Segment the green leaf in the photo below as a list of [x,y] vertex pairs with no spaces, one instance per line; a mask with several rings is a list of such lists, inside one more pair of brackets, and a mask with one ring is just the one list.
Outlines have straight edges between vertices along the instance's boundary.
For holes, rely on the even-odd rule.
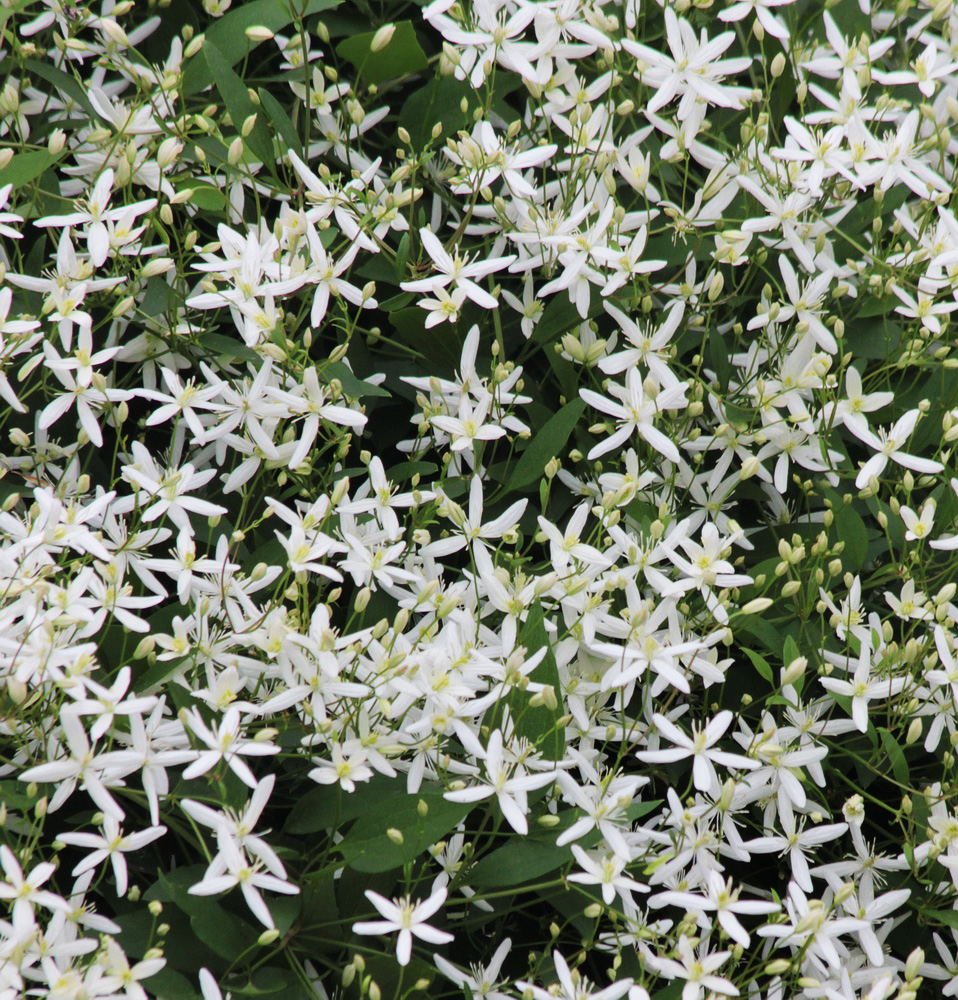
[[[388,809],[377,808],[360,820],[352,827],[338,846],[348,866],[357,871],[368,873],[385,872],[414,860],[461,822],[474,806],[446,801],[440,791],[426,791],[392,800]],[[404,838],[399,845],[387,835],[387,830],[399,830]],[[426,814],[421,816],[419,802],[426,802]]]
[[539,837],[511,837],[509,842],[482,858],[467,874],[468,885],[495,888],[528,883],[563,866],[573,859],[568,846],[556,847],[557,831],[552,830],[547,838]]
[[26,795],[25,791],[18,788],[17,782],[5,780],[0,782],[0,802],[4,803],[8,809],[24,812],[36,804],[36,799]]
[[583,412],[586,404],[579,398],[568,403],[549,419],[540,431],[531,438],[528,446],[519,458],[505,491],[507,493],[521,489],[541,478],[547,463],[560,454]]
[[[274,32],[280,32],[295,19],[288,0],[249,0],[234,7],[209,27],[205,35],[206,42],[211,43],[228,57],[230,66],[234,65],[246,56],[256,44],[245,35],[247,27],[264,26]],[[213,84],[215,79],[207,64],[198,55],[188,65],[184,75],[183,96],[188,97]],[[308,0],[304,17],[337,7],[343,0]]]
[[231,985],[229,992],[233,995],[254,997],[259,996],[269,996],[288,988],[290,971],[271,967],[257,969],[252,980],[243,986],[239,987]]
[[64,98],[68,109],[76,111],[76,108],[70,109],[70,104],[79,105],[91,119],[100,119],[97,114],[84,89],[72,76],[47,62],[31,59],[27,59],[25,65],[30,73],[43,79],[54,86]]
[[[553,342],[559,340],[563,334],[579,327],[584,321],[567,296],[560,295],[553,298],[546,307],[534,331],[532,339],[537,343]],[[591,319],[603,314],[602,300],[594,295],[590,300],[590,307],[586,319]]]
[[200,345],[216,355],[245,361],[260,362],[260,356],[253,350],[240,341],[225,335],[209,331],[199,334],[198,341]]
[[892,766],[892,770],[896,781],[901,785],[906,787],[910,787],[910,771],[903,750],[889,730],[885,728],[879,728],[878,732],[884,749]]
[[920,911],[923,917],[927,921],[937,921],[947,926],[958,930],[958,910],[927,909],[922,907]]
[[773,672],[771,667],[765,658],[758,653],[745,647],[744,651],[761,677],[769,683],[773,685]]
[[799,648],[795,640],[792,636],[786,636],[783,649],[783,663],[786,667],[800,656]]
[[262,112],[253,104],[245,85],[238,75],[232,71],[231,64],[215,45],[207,38],[202,51],[219,92],[228,110],[234,126],[238,132],[246,119],[253,115],[258,115],[255,124],[249,135],[244,139],[244,143],[264,165],[275,165],[275,155],[272,142],[262,118]]
[[406,793],[404,783],[382,775],[376,775],[368,782],[358,784],[354,793],[347,793],[337,786],[318,786],[298,798],[285,825],[285,832],[296,834],[308,834],[327,829],[340,828],[358,818],[367,815],[386,799]]
[[151,317],[163,314],[172,306],[175,296],[172,287],[161,277],[156,277],[148,280],[145,293],[139,307],[143,314]]
[[286,111],[266,88],[258,88],[262,108],[266,113],[285,144],[299,155],[303,156],[302,140]]
[[323,370],[322,375],[327,380],[334,378],[338,379],[341,384],[346,395],[357,399],[366,396],[374,396],[390,398],[391,394],[384,388],[365,381],[357,377],[345,363],[338,361],[326,365]]
[[761,640],[766,649],[773,653],[777,657],[781,655],[782,645],[782,638],[780,633],[773,625],[760,615],[752,615],[744,618],[737,627]]
[[414,73],[426,68],[428,60],[418,41],[411,20],[395,21],[395,30],[388,44],[375,54],[371,52],[370,45],[376,33],[372,31],[350,37],[339,44],[336,48],[337,55],[353,64],[367,82],[377,84]]
[[709,360],[718,381],[723,390],[727,388],[731,370],[728,349],[724,338],[715,330],[710,330],[708,338],[708,348]]
[[198,183],[188,185],[193,192],[189,203],[204,211],[218,212],[224,209],[227,203],[227,199],[223,192],[219,189],[207,184]]
[[431,142],[434,125],[442,125],[442,136],[455,136],[459,130],[469,126],[469,115],[461,110],[461,100],[475,95],[469,84],[450,77],[435,77],[426,86],[412,94],[404,104],[399,117],[410,133],[411,143],[415,150],[422,150]]
[[159,660],[141,675],[134,677],[133,686],[138,695],[147,696],[157,692],[166,681],[185,666],[193,660],[193,653],[170,660]]
[[[525,647],[529,657],[544,647],[547,653],[529,676],[531,681],[552,686],[557,699],[557,707],[553,710],[544,705],[531,708],[526,705],[512,705],[513,717],[516,721],[516,731],[538,747],[546,758],[559,761],[563,756],[565,749],[564,728],[557,727],[556,722],[564,713],[561,682],[555,659],[544,624],[544,616],[541,603],[537,600],[519,632],[518,643]],[[525,693],[513,692],[512,701],[529,697]]]
[[27,184],[43,174],[48,168],[59,160],[63,154],[54,155],[44,149],[24,152],[16,154],[0,172],[0,187],[12,184],[14,190]]
[[149,995],[159,1000],[201,1000],[200,995],[187,978],[168,965],[144,982],[149,986]]
[[250,925],[225,909],[214,897],[193,895],[189,893],[189,887],[203,879],[206,868],[200,864],[175,869],[161,877],[143,896],[149,901],[155,899],[173,902],[189,917],[194,934],[217,955],[228,960],[234,960],[238,953],[254,945],[259,933]]
[[868,546],[868,533],[862,518],[852,506],[844,506],[836,515],[834,523],[837,538],[845,543],[842,555],[842,560],[846,568],[854,573],[860,570],[864,562]]
[[387,478],[393,483],[397,484],[407,481],[417,474],[421,476],[435,476],[438,472],[438,467],[436,463],[427,461],[408,461],[397,464],[386,471]]
[[663,800],[659,799],[651,800],[635,801],[625,809],[625,814],[630,821],[635,821],[652,812],[662,804]]

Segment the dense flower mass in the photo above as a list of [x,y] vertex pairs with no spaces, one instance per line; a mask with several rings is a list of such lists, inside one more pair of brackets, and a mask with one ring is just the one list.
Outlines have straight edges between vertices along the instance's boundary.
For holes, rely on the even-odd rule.
[[383,0],[25,1],[0,9],[0,1000],[207,1000],[267,994],[281,1000],[406,1000],[417,995],[482,1000],[899,1000],[958,995],[958,468],[958,359],[950,325],[958,304],[958,7],[946,0]]

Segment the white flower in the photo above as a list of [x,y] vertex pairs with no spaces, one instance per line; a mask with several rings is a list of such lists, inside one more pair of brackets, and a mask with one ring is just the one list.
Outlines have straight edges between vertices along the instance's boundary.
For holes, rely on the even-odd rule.
[[577,970],[573,973],[565,959],[558,951],[553,951],[553,960],[559,981],[548,989],[520,980],[516,985],[520,989],[530,991],[535,1000],[616,1000],[631,990],[634,981],[630,978],[622,979],[603,989],[593,992],[589,981],[580,975]]
[[691,738],[664,716],[657,713],[653,715],[653,722],[657,731],[675,746],[671,749],[635,752],[638,759],[648,763],[667,763],[693,757],[693,782],[696,788],[717,796],[721,786],[712,763],[717,763],[727,767],[753,769],[759,766],[758,762],[750,758],[716,749],[715,745],[725,732],[733,720],[733,713],[728,710],[720,711],[703,729],[694,729]]
[[217,895],[238,885],[250,910],[266,928],[274,928],[274,921],[259,890],[265,889],[286,894],[299,894],[299,888],[271,874],[263,873],[259,868],[259,862],[252,866],[232,838],[218,839],[218,852],[223,856],[222,862],[210,867],[215,871],[219,870],[222,874],[212,874],[208,871],[204,879],[190,887],[189,893],[196,895]]
[[617,402],[604,397],[589,389],[580,389],[579,394],[588,405],[615,418],[619,426],[610,436],[590,450],[587,457],[591,461],[622,446],[637,432],[660,455],[677,464],[680,460],[679,452],[672,440],[654,426],[653,422],[659,411],[684,408],[687,404],[685,384],[664,388],[654,395],[649,394],[643,384],[642,377],[637,368],[633,367],[628,370],[625,387],[610,382],[608,392]]
[[901,450],[911,435],[921,414],[918,409],[912,409],[905,414],[887,431],[880,429],[876,433],[857,422],[846,423],[850,430],[861,440],[877,451],[863,466],[859,472],[855,482],[857,488],[862,489],[873,475],[876,479],[881,475],[890,460],[910,470],[924,474],[933,474],[943,470],[943,465],[937,461],[905,453]]
[[707,914],[714,912],[722,929],[744,948],[750,947],[750,936],[738,920],[735,914],[764,915],[776,912],[781,908],[778,903],[759,900],[739,900],[739,890],[733,890],[731,878],[727,882],[718,872],[709,871],[706,878],[705,895],[684,891],[664,891],[650,898],[649,905],[654,908],[670,905],[679,907],[698,916],[701,929],[707,930],[712,923]]
[[399,932],[396,944],[397,961],[402,966],[408,965],[411,958],[412,941],[413,935],[432,944],[445,944],[455,939],[453,934],[438,930],[425,922],[442,907],[448,891],[443,887],[434,892],[428,899],[412,903],[409,897],[390,900],[371,890],[366,890],[365,895],[382,916],[383,920],[355,922],[352,926],[353,933],[364,935],[375,935]]
[[457,253],[454,257],[449,255],[438,238],[426,227],[420,230],[420,239],[439,273],[424,279],[402,282],[400,286],[404,291],[436,293],[438,289],[446,288],[450,284],[482,308],[493,309],[497,307],[496,299],[477,284],[474,279],[486,276],[509,265],[516,259],[515,255],[497,257],[491,260],[470,262],[469,258],[460,258]]
[[639,61],[638,78],[652,90],[653,94],[646,107],[649,112],[655,112],[669,104],[677,95],[681,97],[678,112],[679,120],[686,118],[698,101],[730,108],[740,108],[749,92],[747,88],[731,86],[722,82],[724,76],[742,73],[752,62],[750,57],[727,59],[718,58],[735,40],[735,32],[727,31],[709,40],[704,28],[699,39],[687,19],[677,17],[673,9],[667,6],[664,12],[667,42],[672,56],[667,56],[648,46],[626,39],[622,40],[622,47]]
[[477,1000],[510,1000],[510,995],[497,988],[505,984],[499,981],[501,967],[511,948],[511,938],[506,938],[499,946],[490,961],[484,966],[472,966],[467,974],[462,972],[439,954],[432,956],[438,970],[462,989],[468,988],[469,993]]
[[655,956],[651,958],[650,963],[660,974],[670,979],[682,979],[687,980],[681,995],[682,1000],[699,1000],[705,990],[728,996],[739,996],[739,991],[730,980],[713,974],[732,956],[730,951],[709,953],[707,945],[703,945],[697,955],[688,938],[683,934],[679,939],[676,949],[681,961]]
[[142,831],[130,834],[122,834],[117,820],[107,815],[104,819],[101,834],[65,832],[58,837],[66,844],[92,849],[90,853],[74,867],[72,874],[76,876],[94,868],[109,857],[116,881],[116,891],[119,898],[126,895],[128,880],[127,868],[124,853],[138,850],[162,836],[166,833],[166,826],[154,826]]
[[522,768],[504,760],[503,736],[501,730],[497,729],[490,736],[488,745],[482,756],[486,773],[487,783],[444,793],[444,798],[453,802],[475,802],[495,795],[503,815],[513,830],[522,835],[528,834],[528,823],[526,817],[528,811],[527,792],[550,784],[555,778],[555,771],[535,774],[525,773]]

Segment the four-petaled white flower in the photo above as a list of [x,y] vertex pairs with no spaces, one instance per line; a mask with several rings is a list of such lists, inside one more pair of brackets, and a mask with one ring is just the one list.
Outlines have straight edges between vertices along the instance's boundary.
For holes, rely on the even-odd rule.
[[399,932],[396,944],[397,961],[402,966],[408,965],[411,957],[413,935],[432,944],[445,944],[455,939],[453,934],[435,928],[426,922],[439,911],[446,899],[447,891],[443,886],[437,890],[427,899],[413,903],[409,897],[390,900],[371,890],[366,890],[365,895],[384,919],[371,921],[359,921],[352,925],[352,932],[363,935],[378,935]]

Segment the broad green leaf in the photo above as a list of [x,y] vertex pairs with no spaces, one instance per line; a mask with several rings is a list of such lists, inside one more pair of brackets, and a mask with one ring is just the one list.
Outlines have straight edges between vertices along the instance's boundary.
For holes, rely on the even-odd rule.
[[36,799],[26,795],[25,786],[18,786],[17,781],[5,780],[0,782],[0,801],[10,809],[24,812],[36,804]]
[[257,969],[252,980],[243,986],[231,985],[229,993],[233,995],[254,997],[273,995],[287,988],[290,982],[290,972],[279,968],[268,967]]
[[634,801],[631,805],[626,808],[625,813],[629,820],[633,822],[652,812],[662,804],[663,800],[659,799],[654,800]]
[[834,524],[837,538],[845,543],[842,555],[842,560],[846,568],[853,572],[859,572],[864,562],[868,546],[868,533],[862,518],[852,506],[846,505],[836,514]]
[[261,103],[261,107],[266,113],[285,145],[301,156],[303,155],[302,140],[285,109],[267,89],[259,87],[258,92]]
[[468,99],[474,93],[468,84],[451,76],[435,78],[408,98],[402,108],[399,119],[409,131],[413,148],[421,151],[431,140],[432,129],[438,124],[442,126],[442,138],[455,136],[458,131],[469,126],[469,115],[461,111],[461,102],[464,97]]
[[247,361],[260,362],[260,357],[257,352],[247,346],[241,341],[228,336],[210,331],[200,333],[198,340],[199,344],[216,355]]
[[550,837],[511,837],[509,842],[484,857],[468,872],[467,881],[470,886],[496,888],[528,883],[558,869],[573,860],[569,845],[558,847],[555,843],[557,831],[550,831]]
[[202,210],[217,212],[222,210],[226,207],[227,201],[225,194],[219,189],[207,184],[191,184],[187,185],[193,192],[189,203]]
[[295,834],[313,833],[326,829],[338,828],[371,812],[380,803],[395,796],[405,794],[405,785],[402,781],[377,774],[368,782],[357,784],[354,793],[347,793],[337,786],[318,786],[299,797],[292,810],[286,823],[285,831]]
[[774,683],[773,676],[773,672],[771,667],[765,658],[755,651],[745,648],[744,651],[761,677],[769,683]]
[[[234,65],[246,56],[256,44],[245,35],[246,28],[262,25],[274,32],[283,31],[294,19],[289,0],[251,0],[235,6],[210,26],[204,38],[217,47],[229,60],[229,66]],[[207,63],[198,55],[188,64],[184,78],[183,95],[188,97],[213,84],[215,79]],[[337,7],[343,0],[308,0],[304,17]]]
[[255,106],[250,98],[246,86],[237,74],[232,71],[231,64],[214,43],[208,37],[202,50],[219,92],[228,110],[234,126],[238,132],[246,119],[253,115],[257,116],[255,124],[249,135],[244,139],[244,143],[264,165],[271,166],[275,164],[275,155],[272,142],[267,129],[262,120],[263,114],[262,109]]
[[411,21],[405,20],[395,23],[395,30],[388,44],[375,54],[371,52],[370,45],[376,33],[372,31],[350,37],[336,47],[337,55],[351,63],[368,83],[378,84],[386,80],[406,76],[426,68],[428,61],[418,41]]
[[[559,340],[563,334],[579,327],[584,321],[573,304],[566,295],[558,295],[549,302],[534,330],[532,339],[537,343],[550,343]],[[588,313],[586,319],[596,318],[604,313],[600,296],[592,296]]]
[[169,284],[161,277],[150,278],[147,283],[146,290],[139,307],[141,312],[148,316],[155,316],[165,313],[173,304],[175,293]]
[[198,989],[193,986],[188,978],[174,969],[172,965],[168,964],[153,976],[144,981],[144,987],[149,989],[148,995],[159,1000],[202,1000]]
[[[557,760],[563,758],[565,747],[564,728],[557,728],[556,722],[564,713],[561,682],[555,659],[544,624],[544,616],[541,604],[537,601],[519,632],[518,643],[527,649],[527,655],[532,656],[545,646],[546,654],[529,676],[532,682],[551,685],[558,702],[556,709],[552,710],[545,705],[534,707],[513,705],[513,717],[516,721],[516,732],[538,746],[546,758]],[[527,693],[514,692],[512,701],[528,699]]]
[[59,160],[62,154],[54,155],[45,149],[24,152],[16,154],[0,172],[0,188],[10,183],[16,189],[27,184],[43,174],[48,168]]
[[[474,805],[449,802],[437,791],[427,791],[391,800],[388,809],[376,808],[352,827],[338,846],[347,864],[356,871],[372,873],[389,871],[415,859],[462,821]],[[401,831],[403,839],[399,845],[387,834],[388,829]],[[421,816],[419,802],[426,803],[426,814]]]
[[797,644],[795,640],[792,636],[787,636],[784,643],[783,652],[783,663],[786,667],[801,655]]
[[240,952],[254,945],[259,933],[243,920],[228,911],[218,902],[216,897],[193,895],[189,893],[189,887],[202,879],[206,869],[201,865],[193,865],[186,868],[179,868],[160,877],[159,881],[144,894],[145,900],[157,899],[174,902],[188,916],[195,935],[216,954],[223,958],[231,960]]
[[528,446],[520,457],[506,487],[506,493],[521,489],[540,479],[543,475],[546,464],[554,457],[559,456],[563,449],[585,408],[585,403],[580,398],[569,402],[550,418],[540,430],[530,438]]
[[71,75],[57,68],[48,61],[28,59],[25,64],[30,73],[43,79],[54,86],[59,91],[64,99],[67,111],[76,111],[81,109],[93,120],[99,119],[84,89]]
[[950,909],[952,910],[921,908],[920,912],[926,922],[931,921],[936,921],[954,929],[958,930],[958,910]]
[[341,384],[346,395],[356,399],[368,396],[373,396],[389,398],[391,394],[384,388],[365,381],[357,377],[346,364],[340,361],[325,365],[322,375],[328,380],[334,378],[338,379]]
[[736,627],[759,638],[764,646],[777,657],[781,655],[782,645],[782,638],[780,633],[773,625],[760,615],[752,615],[742,619]]
[[438,474],[438,467],[436,463],[427,461],[413,461],[398,464],[387,470],[387,476],[390,481],[396,484],[407,481],[417,474],[430,477]]
[[180,670],[187,666],[192,659],[193,653],[171,660],[159,660],[145,671],[142,675],[134,676],[133,681],[133,687],[139,696],[147,696],[157,692],[165,682]]
[[728,348],[724,338],[714,329],[709,331],[708,342],[708,354],[709,362],[722,389],[727,388],[731,370]]
[[910,771],[903,750],[889,730],[885,728],[879,728],[878,730],[883,748],[891,764],[895,780],[901,785],[906,787],[910,786]]

